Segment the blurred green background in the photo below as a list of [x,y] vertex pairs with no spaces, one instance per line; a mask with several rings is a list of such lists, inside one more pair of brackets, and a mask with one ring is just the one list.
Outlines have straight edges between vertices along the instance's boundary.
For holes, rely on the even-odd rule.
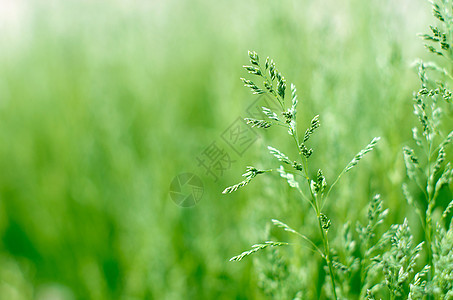
[[[411,64],[417,57],[426,57],[423,44],[415,34],[425,32],[430,20],[430,4],[422,0],[236,1],[177,0],[159,1],[29,1],[0,0],[0,299],[260,299],[264,297],[252,259],[230,264],[228,259],[266,238],[266,226],[271,218],[277,218],[316,237],[316,231],[305,225],[305,208],[277,175],[259,178],[242,191],[226,196],[220,193],[225,187],[238,182],[245,166],[269,167],[277,166],[265,147],[272,144],[289,155],[294,155],[293,145],[285,131],[272,128],[262,134],[241,156],[231,150],[221,136],[237,118],[247,116],[246,110],[256,100],[238,79],[247,76],[241,66],[248,63],[247,50],[256,50],[262,57],[271,56],[288,81],[296,84],[300,101],[298,118],[302,133],[314,114],[319,114],[322,125],[314,139],[313,172],[321,166],[330,182],[352,157],[375,136],[382,136],[379,149],[367,158],[360,167],[342,180],[328,207],[334,225],[364,218],[364,206],[375,193],[381,193],[387,207],[393,208],[388,222],[401,222],[407,208],[399,187],[405,178],[401,147],[410,140],[411,130],[416,121],[411,112],[412,91],[418,89],[417,75]],[[204,183],[204,194],[199,204],[191,208],[178,207],[169,196],[170,184],[175,176],[185,172],[195,173]],[[234,162],[214,179],[196,160],[213,142],[229,154]],[[304,284],[316,284],[313,278],[304,278]]]

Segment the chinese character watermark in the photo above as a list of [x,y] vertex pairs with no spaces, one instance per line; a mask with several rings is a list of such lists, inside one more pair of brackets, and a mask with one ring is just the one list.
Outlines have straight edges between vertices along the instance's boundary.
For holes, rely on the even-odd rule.
[[[247,124],[242,117],[238,117],[221,133],[220,138],[215,140],[198,155],[196,156],[197,166],[203,169],[202,172],[210,177],[216,182],[229,170],[238,157],[240,157],[255,143],[259,136],[255,129]],[[201,199],[204,190],[202,181],[198,176],[192,173],[182,173],[174,178],[170,186],[170,197],[179,207],[191,207],[196,205]],[[274,111],[277,111],[281,109],[274,99],[265,94],[261,94],[246,110],[247,116],[259,120],[266,120],[268,117],[263,112],[262,106]]]
[[241,157],[245,152],[257,139],[258,135],[254,129],[246,124],[242,117],[238,117],[221,135],[222,139]]
[[198,166],[202,167],[206,170],[206,174],[212,176],[216,182],[219,177],[223,176],[224,172],[230,168],[232,163],[235,162],[231,158],[229,154],[224,149],[219,147],[215,141],[211,145],[206,148],[197,158],[198,162]]

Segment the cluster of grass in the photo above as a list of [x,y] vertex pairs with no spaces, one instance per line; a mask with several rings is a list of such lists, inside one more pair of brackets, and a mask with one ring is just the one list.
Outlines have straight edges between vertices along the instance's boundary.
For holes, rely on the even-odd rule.
[[[297,230],[281,221],[272,218],[272,225],[296,236],[301,241],[285,242],[270,240],[253,245],[251,249],[231,258],[230,261],[240,261],[249,256],[265,249],[294,245],[295,251],[273,251],[267,263],[271,271],[261,269],[260,285],[266,295],[272,298],[310,299],[317,298],[342,299],[453,299],[453,203],[450,187],[453,180],[450,148],[453,141],[449,112],[452,108],[452,93],[450,89],[453,66],[453,1],[432,1],[432,9],[436,23],[430,26],[430,33],[421,35],[426,42],[425,47],[431,53],[441,57],[438,63],[418,61],[414,64],[417,68],[421,86],[413,95],[413,111],[419,122],[412,129],[413,139],[417,152],[409,146],[403,146],[403,160],[406,166],[407,182],[402,184],[402,199],[406,199],[410,207],[404,214],[404,221],[400,224],[392,224],[383,232],[380,228],[392,210],[386,209],[380,195],[375,195],[369,204],[365,226],[359,219],[355,224],[349,220],[342,226],[338,225],[343,217],[329,202],[335,201],[330,195],[343,176],[357,166],[366,154],[374,150],[380,138],[376,137],[352,159],[330,183],[326,178],[323,171],[314,167],[310,159],[315,150],[310,137],[320,128],[320,116],[316,115],[306,126],[305,134],[298,134],[297,112],[300,108],[296,88],[293,83],[288,90],[286,80],[277,69],[273,60],[268,57],[263,63],[256,52],[249,52],[250,64],[243,67],[248,73],[256,76],[259,81],[242,78],[245,86],[251,89],[253,94],[266,94],[273,98],[278,107],[272,110],[267,107],[262,107],[264,119],[245,118],[246,124],[265,130],[275,127],[283,127],[295,143],[298,155],[292,158],[272,146],[266,147],[280,165],[271,168],[259,169],[249,166],[243,175],[245,179],[238,184],[225,188],[224,194],[232,193],[247,185],[258,175],[275,172],[285,179],[290,187],[297,191],[297,196],[303,203],[297,204],[306,207],[303,212],[288,213],[284,218],[301,217],[305,219]],[[408,219],[415,215],[419,217],[422,233],[421,237],[414,238]],[[308,269],[314,260],[317,267]],[[319,231],[315,235],[312,230],[317,227]],[[274,235],[268,231],[268,238]],[[299,249],[301,244],[306,250]]]
[[[312,256],[312,251],[289,237],[278,226],[308,237],[321,252],[325,251],[318,220],[308,213],[311,203],[299,201],[297,190],[287,185],[274,185],[281,174],[290,179],[290,172],[260,175],[229,199],[220,194],[225,186],[237,179],[237,170],[249,162],[258,162],[243,180],[272,163],[278,168],[278,161],[262,149],[268,140],[275,155],[291,158],[289,169],[298,156],[293,139],[283,140],[276,125],[260,132],[260,138],[241,156],[230,153],[235,161],[216,182],[198,166],[196,157],[214,140],[227,149],[220,136],[256,98],[238,87],[245,49],[253,48],[277,58],[279,68],[298,88],[297,117],[302,135],[318,113],[322,127],[314,129],[305,147],[315,149],[310,157],[310,166],[321,166],[328,190],[334,177],[373,136],[381,136],[378,147],[359,162],[361,168],[351,170],[332,190],[322,212],[332,221],[328,233],[331,260],[333,268],[350,264],[341,250],[344,243],[332,236],[347,219],[352,223],[340,238],[353,241],[356,220],[364,224],[368,199],[379,193],[391,212],[377,229],[378,237],[393,223],[403,224],[408,205],[401,201],[404,166],[400,149],[410,138],[415,119],[409,114],[411,93],[419,85],[416,73],[408,64],[424,53],[415,35],[426,27],[427,6],[424,0],[403,1],[400,5],[390,1],[334,0],[312,1],[176,1],[83,1],[69,0],[48,2],[8,1],[8,10],[0,10],[0,299],[262,299],[267,293],[281,299],[294,297],[300,289],[306,289],[307,295],[299,294],[301,299],[329,295],[323,256]],[[195,172],[203,181],[205,189],[200,204],[190,209],[177,207],[167,195],[173,177],[182,172]],[[251,241],[269,249],[237,264],[227,262],[229,257],[247,248]],[[423,239],[423,231],[416,215],[408,215],[415,245]],[[412,184],[407,185],[415,200],[423,196]],[[284,247],[269,247],[267,240],[290,243]],[[2,17],[15,4],[22,12]],[[317,179],[317,167],[306,175]],[[440,196],[442,205],[448,193],[444,190]],[[343,281],[339,277],[336,286],[343,289]],[[290,84],[285,97],[291,98]],[[350,278],[353,283],[359,280],[357,275]],[[421,165],[424,157],[417,152]],[[299,259],[305,254],[312,260]]]

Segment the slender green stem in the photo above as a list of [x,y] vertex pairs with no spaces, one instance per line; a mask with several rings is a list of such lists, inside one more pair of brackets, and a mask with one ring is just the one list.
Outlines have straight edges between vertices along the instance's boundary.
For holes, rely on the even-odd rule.
[[[428,263],[431,267],[431,268],[428,274],[428,279],[431,280],[432,278],[433,263],[432,260],[432,215],[431,215],[434,205],[432,197],[432,193],[428,189],[427,194],[428,198],[427,199],[428,205],[425,216],[425,232],[427,241]],[[432,141],[430,138],[428,141],[429,145],[428,150],[428,173],[427,186],[430,186],[431,171]],[[428,137],[429,139],[429,134]]]
[[365,280],[367,275],[366,266],[369,266],[368,257],[364,257],[361,261],[360,278],[360,286],[362,287],[360,293],[361,296],[366,290],[367,286],[366,288]]
[[297,188],[298,190],[305,200],[309,202],[311,206],[314,210],[316,212],[317,210],[313,202],[308,199],[305,195],[300,188],[300,187]]
[[[298,137],[297,128],[297,124],[295,127],[295,132],[293,132],[292,136],[297,146],[298,152],[302,160],[303,164],[303,168],[305,172],[305,174],[308,174],[307,165],[307,160],[305,156],[304,157],[300,149],[300,143]],[[306,175],[307,179],[309,178]],[[290,128],[289,125],[288,128]]]
[[[333,294],[335,299],[337,299],[336,288],[334,276],[334,273],[332,261],[330,255],[330,250],[327,250],[327,260],[329,267],[330,276],[331,280]],[[327,233],[326,236],[326,244],[328,249],[329,249],[329,245],[327,237]]]
[[396,299],[395,295],[391,290],[390,295],[390,299],[392,300]]
[[318,205],[317,198],[311,191],[312,198],[315,205],[316,214],[318,221],[318,223],[322,238],[325,252],[325,257],[324,257],[328,266],[331,280],[332,287],[332,291],[334,296],[334,299],[337,299],[335,279],[334,278],[333,265],[330,253],[330,249],[327,234],[327,232],[325,232],[321,222],[321,218],[320,217],[321,213]]
[[325,259],[325,255],[324,254],[309,238],[302,234],[296,231],[292,232],[294,233],[303,239],[310,244],[313,248],[310,248],[306,247],[316,253],[320,254],[321,257]]
[[[422,186],[416,178],[415,180],[414,180],[416,184],[423,193],[425,195],[426,199],[429,199],[429,196],[426,190],[427,189],[422,187]],[[429,180],[429,177],[428,178]]]
[[327,199],[331,191],[336,184],[344,173],[346,172],[346,168],[345,167],[339,175],[338,175],[336,179],[333,183],[329,188],[327,192],[323,198],[321,205],[321,210],[323,209]]
[[[319,248],[306,237],[303,235],[299,234],[303,239],[307,241],[318,250],[322,257],[325,259],[328,266],[331,280],[332,287],[332,291],[335,299],[338,299],[336,292],[336,287],[334,275],[334,270],[330,252],[329,244],[327,234],[323,229],[320,217],[320,210],[317,201],[317,197],[313,193],[310,188],[310,179],[308,176],[308,164],[307,159],[300,150],[300,143],[298,137],[297,129],[297,125],[295,125],[295,129],[291,134],[297,146],[300,155],[302,159],[303,167],[301,172],[306,179],[308,184],[309,189],[312,197],[312,201],[310,201],[303,193],[299,186],[298,189],[304,199],[305,198],[310,203],[315,212],[317,217],[322,239],[324,244],[325,254],[323,255]],[[279,95],[276,94],[273,87],[273,82],[267,78],[267,75],[260,68],[263,78],[269,82],[272,86],[273,94],[281,106],[282,110],[286,110],[283,104],[284,99],[280,99]],[[334,184],[338,181],[340,176],[346,171],[344,169],[337,179]],[[287,126],[289,129],[290,127],[288,124]]]
[[319,227],[320,229],[323,242],[325,250],[325,259],[328,266],[331,280],[332,287],[332,291],[334,296],[334,299],[338,299],[337,297],[336,290],[336,286],[334,277],[333,264],[331,258],[329,244],[327,235],[322,226],[321,220],[320,218],[320,214],[319,211],[317,215]]

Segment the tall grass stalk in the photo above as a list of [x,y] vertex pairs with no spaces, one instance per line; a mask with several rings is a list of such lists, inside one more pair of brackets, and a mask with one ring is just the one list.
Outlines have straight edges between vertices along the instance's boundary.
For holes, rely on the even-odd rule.
[[[382,224],[389,211],[384,209],[380,195],[374,196],[369,204],[366,227],[357,222],[356,237],[350,232],[349,223],[345,225],[343,238],[338,249],[332,249],[329,234],[331,223],[324,210],[331,191],[343,175],[355,167],[366,154],[374,149],[380,138],[375,138],[352,159],[329,186],[322,170],[318,169],[316,176],[310,176],[311,164],[310,158],[314,150],[309,146],[311,137],[320,126],[320,118],[317,114],[310,122],[303,136],[298,134],[297,111],[298,100],[296,88],[292,83],[288,94],[285,79],[277,69],[273,60],[268,57],[262,66],[257,52],[249,51],[250,65],[244,66],[248,73],[257,76],[261,83],[242,78],[245,86],[251,89],[253,94],[268,94],[274,98],[279,107],[279,111],[274,111],[266,107],[262,107],[266,120],[246,118],[246,122],[252,126],[266,130],[274,125],[286,128],[300,155],[297,160],[293,160],[273,146],[268,146],[269,152],[281,163],[280,167],[263,170],[248,166],[243,181],[224,190],[224,194],[233,192],[249,184],[257,175],[276,171],[288,182],[289,186],[297,190],[303,200],[308,202],[316,218],[324,250],[319,249],[312,239],[278,220],[271,220],[275,225],[302,238],[314,252],[319,254],[325,262],[330,280],[330,296],[335,299],[357,297],[371,299],[378,297],[394,299],[421,299],[425,298],[444,299],[453,299],[453,232],[451,214],[453,200],[445,207],[439,201],[444,190],[453,180],[453,168],[451,162],[447,161],[447,149],[453,140],[453,131],[444,134],[445,109],[452,109],[452,93],[447,84],[452,82],[453,62],[453,0],[439,0],[431,2],[437,25],[430,26],[431,33],[421,35],[426,42],[426,48],[441,58],[442,65],[420,61],[416,63],[422,87],[414,95],[414,112],[420,124],[412,129],[417,151],[408,146],[403,147],[403,156],[409,181],[403,185],[403,194],[420,219],[424,232],[424,239],[417,244],[411,232],[407,215],[402,224],[392,224],[384,234],[378,235],[378,225]],[[262,244],[254,245],[252,249],[232,258],[231,261],[238,261],[265,248],[282,246],[290,243],[268,241]],[[352,291],[351,285],[357,276],[360,282],[360,293]],[[426,265],[419,261],[424,247],[426,254]],[[420,199],[413,197],[415,188],[424,196]],[[419,160],[418,152],[422,153]]]
[[[247,123],[254,127],[266,129],[274,125],[278,125],[287,129],[288,133],[292,138],[298,150],[299,159],[293,161],[286,155],[276,148],[268,146],[270,153],[279,161],[285,164],[287,168],[282,165],[277,169],[281,177],[285,178],[290,186],[297,189],[303,199],[309,203],[316,216],[324,251],[320,251],[310,239],[294,230],[292,230],[307,241],[318,250],[327,265],[331,284],[331,290],[333,297],[337,300],[337,287],[333,262],[328,234],[331,221],[322,211],[323,207],[332,188],[342,176],[356,166],[366,153],[371,152],[380,138],[375,138],[351,160],[337,177],[329,188],[325,177],[321,169],[318,170],[315,178],[309,178],[309,160],[314,150],[307,146],[310,138],[320,126],[320,119],[318,115],[314,116],[301,140],[299,135],[296,117],[298,104],[297,91],[295,85],[291,84],[291,104],[286,106],[287,94],[286,80],[276,68],[274,61],[268,57],[262,67],[258,54],[253,51],[249,51],[250,65],[244,67],[250,74],[255,75],[262,80],[262,88],[252,81],[244,78],[242,80],[245,86],[251,89],[253,94],[267,94],[273,97],[278,104],[281,111],[277,113],[266,107],[262,107],[263,113],[267,116],[268,120],[261,120],[249,118],[245,119]],[[243,175],[245,179],[239,183],[224,189],[224,194],[233,192],[246,185],[255,177],[260,174],[275,171],[275,169],[261,170],[249,166]],[[240,260],[244,257],[265,248],[253,246],[253,249],[231,259],[232,261]],[[272,242],[266,242],[273,246],[281,246]],[[290,227],[278,221],[285,229]],[[294,175],[301,178],[301,184]],[[306,197],[307,190],[310,196]]]

